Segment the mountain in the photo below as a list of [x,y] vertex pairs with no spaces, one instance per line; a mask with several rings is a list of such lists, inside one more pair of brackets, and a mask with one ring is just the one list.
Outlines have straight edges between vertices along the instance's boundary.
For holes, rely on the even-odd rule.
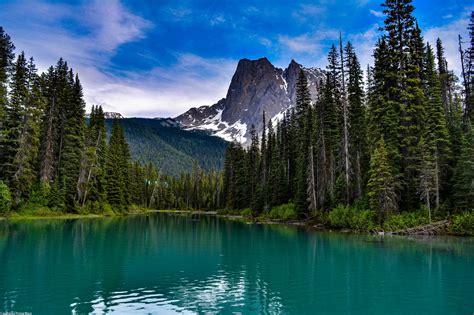
[[292,60],[287,68],[283,70],[272,65],[266,57],[257,60],[241,59],[238,64],[230,84],[226,97],[220,100],[214,105],[192,108],[186,112],[174,118],[183,128],[190,129],[206,130],[213,134],[229,141],[236,140],[243,143],[248,143],[250,127],[253,123],[258,133],[262,131],[262,114],[265,110],[266,118],[274,121],[282,118],[284,113],[296,103],[296,82],[301,69],[306,74],[312,99],[315,101],[318,95],[320,83],[324,78],[324,71],[317,68],[306,68]]
[[[133,158],[144,163],[152,163],[156,165],[161,172],[171,175],[177,175],[183,172],[190,172],[197,165],[206,170],[215,169],[221,169],[223,165],[224,154],[227,142],[217,137],[210,135],[206,132],[198,130],[184,130],[172,119],[122,118],[120,122],[124,129],[126,139],[129,144],[131,152]],[[109,133],[111,130],[113,119],[106,119],[106,125]]]
[[[104,117],[107,119],[122,119],[124,118],[121,113],[115,112],[104,112]],[[90,118],[90,114],[88,112],[85,116],[86,118]]]

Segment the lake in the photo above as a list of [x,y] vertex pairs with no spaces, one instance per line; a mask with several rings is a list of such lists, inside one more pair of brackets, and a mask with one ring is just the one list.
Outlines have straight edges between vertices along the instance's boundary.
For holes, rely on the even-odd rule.
[[374,314],[463,314],[470,315],[474,313],[474,239],[447,237],[413,238],[371,236],[312,231],[291,226],[273,225],[255,225],[209,216],[157,214],[139,216],[67,220],[59,219],[0,221],[0,312],[30,312],[34,314],[101,313],[114,313],[191,314],[195,313]]

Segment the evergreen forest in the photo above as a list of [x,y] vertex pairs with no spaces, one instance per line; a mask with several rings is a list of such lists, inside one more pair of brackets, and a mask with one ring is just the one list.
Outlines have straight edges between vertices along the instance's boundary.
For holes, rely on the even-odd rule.
[[[283,220],[312,220],[321,224],[356,230],[391,229],[417,225],[447,218],[454,220],[459,231],[474,231],[474,17],[472,12],[468,39],[459,37],[459,60],[463,71],[459,78],[450,69],[445,57],[442,38],[433,46],[426,42],[414,14],[415,9],[410,0],[386,0],[382,5],[385,18],[381,34],[373,51],[374,63],[366,68],[361,65],[354,46],[341,40],[330,48],[324,78],[317,101],[312,103],[304,71],[298,77],[296,104],[275,124],[262,113],[264,131],[258,135],[252,125],[250,143],[247,148],[236,142],[228,144],[222,172],[212,153],[202,159],[208,163],[204,169],[197,165],[190,171],[188,166],[174,168],[180,171],[170,175],[142,156],[160,156],[161,152],[147,152],[148,145],[138,148],[133,157],[120,120],[106,121],[102,107],[93,105],[89,120],[85,118],[85,104],[80,78],[63,58],[39,75],[33,59],[17,52],[9,35],[0,26],[0,212],[4,215],[19,213],[33,214],[70,213],[118,214],[149,209],[218,210],[224,213],[241,214],[254,218],[264,217]],[[200,147],[192,139],[178,143],[189,156],[200,155]]]
[[224,169],[224,196],[226,209],[238,209],[253,216],[269,216],[275,218],[311,220],[336,227],[357,230],[397,229],[424,224],[454,216],[458,229],[474,231],[474,112],[474,11],[471,15],[469,42],[459,36],[459,58],[463,71],[460,80],[449,68],[445,56],[442,40],[438,38],[435,48],[425,41],[414,14],[415,9],[410,0],[386,0],[382,5],[385,18],[381,35],[373,52],[374,64],[364,69],[358,60],[355,47],[349,42],[343,44],[342,40],[332,46],[327,57],[327,67],[317,103],[312,103],[304,71],[300,73],[297,84],[297,98],[295,106],[276,125],[262,117],[265,130],[258,136],[252,127],[250,144],[247,149],[234,142],[227,149]]

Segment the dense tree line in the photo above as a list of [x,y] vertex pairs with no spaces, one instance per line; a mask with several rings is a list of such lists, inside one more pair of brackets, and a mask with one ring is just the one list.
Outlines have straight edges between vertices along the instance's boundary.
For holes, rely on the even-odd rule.
[[173,208],[184,209],[215,209],[220,207],[222,180],[221,174],[217,172],[205,173],[197,168],[194,172],[177,177],[160,174],[154,166],[132,161],[129,147],[119,120],[114,120],[109,138],[106,132],[106,121],[101,106],[93,106],[88,123],[85,118],[85,104],[79,78],[62,58],[44,73],[38,75],[33,58],[27,59],[22,51],[15,59],[13,42],[0,26],[0,212],[46,209],[61,212],[124,213],[135,207]]
[[[192,173],[196,164],[205,171],[210,171],[218,169],[222,169],[223,165],[225,149],[227,145],[226,141],[218,137],[212,136],[202,131],[194,130],[184,130],[177,126],[168,124],[170,123],[166,120],[141,118],[125,118],[120,120],[122,126],[129,146],[132,158],[138,160],[144,164],[148,164],[150,162],[164,173],[175,176],[178,176],[183,173]],[[106,119],[106,125],[109,135],[113,120],[111,119]]]
[[449,70],[441,40],[437,41],[435,49],[424,41],[421,31],[413,14],[414,8],[410,0],[386,0],[384,4],[385,24],[373,54],[374,64],[368,67],[364,83],[362,69],[352,44],[332,46],[328,55],[328,64],[317,101],[313,103],[310,97],[307,80],[303,70],[298,77],[296,103],[277,124],[266,122],[263,112],[264,129],[260,137],[251,129],[251,143],[247,149],[235,142],[227,148],[224,170],[224,196],[226,208],[250,209],[257,215],[279,205],[293,203],[299,218],[305,218],[326,213],[340,204],[358,206],[372,210],[378,223],[383,223],[391,214],[414,211],[424,207],[432,215],[440,216],[472,209],[474,205],[474,132],[472,127],[474,106],[474,12],[470,23],[471,46],[465,51],[460,47],[463,64],[463,85],[459,87],[456,76]]

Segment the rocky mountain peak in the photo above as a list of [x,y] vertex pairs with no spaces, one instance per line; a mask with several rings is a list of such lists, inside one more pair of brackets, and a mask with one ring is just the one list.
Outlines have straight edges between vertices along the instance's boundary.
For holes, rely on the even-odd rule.
[[309,87],[312,98],[316,100],[320,82],[324,77],[322,70],[315,68],[305,68],[293,59],[285,70],[281,69],[274,66],[266,57],[254,60],[242,59],[238,62],[236,70],[232,78],[226,97],[215,104],[210,106],[202,106],[190,109],[185,113],[175,118],[183,127],[190,129],[200,129],[207,130],[216,135],[230,141],[236,140],[245,144],[250,140],[249,134],[250,126],[254,125],[259,134],[263,128],[262,115],[264,110],[268,119],[277,120],[282,118],[284,113],[295,104],[296,96],[296,81],[301,70],[305,71],[308,78]]

